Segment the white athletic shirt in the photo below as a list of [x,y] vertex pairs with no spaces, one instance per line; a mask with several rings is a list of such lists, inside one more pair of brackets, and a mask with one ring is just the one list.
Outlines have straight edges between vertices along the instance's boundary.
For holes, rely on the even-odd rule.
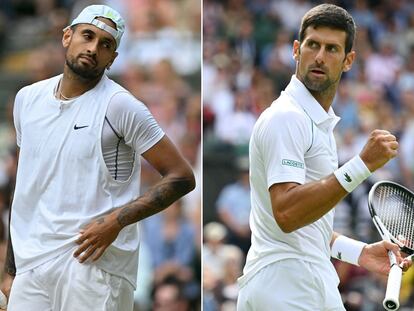
[[250,225],[252,232],[252,244],[247,256],[243,274],[239,280],[242,285],[262,268],[271,263],[288,258],[299,258],[306,261],[317,263],[326,262],[330,267],[330,243],[333,231],[333,221],[334,211],[332,210],[317,221],[290,233],[284,233],[275,221],[272,210],[269,189],[273,184],[287,182],[295,182],[301,184],[320,179],[332,173],[338,166],[336,144],[333,133],[333,129],[339,120],[330,107],[328,114],[294,75],[286,89],[276,101],[262,113],[255,125],[249,146],[250,168],[251,201]]
[[[20,90],[16,97],[14,109],[14,119],[17,136],[17,143],[20,148],[19,163],[11,219],[11,235],[18,274],[29,270],[64,252],[77,247],[74,242],[78,236],[80,228],[102,215],[139,197],[140,181],[140,155],[156,144],[165,135],[144,104],[135,99],[129,92],[104,75],[99,83],[92,89],[73,100],[62,101],[55,98],[55,89],[62,75],[50,79],[35,83]],[[119,126],[120,134],[128,147],[133,148],[135,152],[133,169],[128,179],[124,181],[116,180],[112,177],[103,157],[102,146],[105,118],[110,102],[112,109],[126,109],[121,114],[125,119],[115,121]],[[123,277],[136,286],[136,280],[139,240],[138,227],[136,223],[123,228],[117,238],[96,264],[105,271]]]

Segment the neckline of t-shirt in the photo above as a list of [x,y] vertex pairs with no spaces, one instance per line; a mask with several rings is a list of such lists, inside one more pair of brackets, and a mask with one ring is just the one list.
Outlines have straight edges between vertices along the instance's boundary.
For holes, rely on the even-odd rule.
[[57,97],[57,90],[60,83],[63,77],[63,74],[62,74],[58,76],[57,82],[54,86],[52,92],[52,97],[53,99],[61,104],[67,105],[72,103],[76,101],[89,93],[97,88],[101,83],[104,78],[104,76],[102,76],[101,80],[91,89],[80,95],[66,100],[65,99],[61,99]]

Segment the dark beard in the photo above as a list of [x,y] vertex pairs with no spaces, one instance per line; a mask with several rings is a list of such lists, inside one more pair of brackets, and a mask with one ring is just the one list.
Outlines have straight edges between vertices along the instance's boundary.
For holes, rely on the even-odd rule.
[[66,65],[77,75],[86,80],[94,80],[102,76],[104,72],[104,68],[103,70],[99,70],[98,68],[93,68],[91,69],[78,65],[74,59],[69,59],[66,55]]
[[335,82],[328,78],[326,80],[322,81],[317,81],[310,79],[308,75],[305,75],[303,78],[303,82],[306,87],[310,90],[317,92],[322,92],[326,90],[332,85],[335,83]]

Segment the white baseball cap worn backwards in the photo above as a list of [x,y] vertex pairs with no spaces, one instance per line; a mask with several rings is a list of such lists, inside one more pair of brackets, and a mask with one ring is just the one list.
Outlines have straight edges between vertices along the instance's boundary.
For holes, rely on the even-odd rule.
[[[119,47],[120,41],[125,29],[125,22],[121,15],[115,10],[105,5],[90,5],[83,9],[80,14],[76,17],[68,27],[70,27],[79,24],[91,24],[107,32],[113,36],[117,44],[117,47]],[[101,17],[109,19],[116,24],[116,29],[115,29],[101,21],[96,18]]]

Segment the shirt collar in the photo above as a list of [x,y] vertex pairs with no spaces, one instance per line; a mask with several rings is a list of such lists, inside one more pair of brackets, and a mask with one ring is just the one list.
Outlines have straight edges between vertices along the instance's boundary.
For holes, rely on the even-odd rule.
[[319,103],[312,95],[302,82],[294,75],[293,75],[290,82],[284,91],[289,95],[303,108],[306,113],[312,120],[316,125],[326,129],[333,129],[340,119],[335,113],[332,107],[329,108],[328,112],[325,111]]

